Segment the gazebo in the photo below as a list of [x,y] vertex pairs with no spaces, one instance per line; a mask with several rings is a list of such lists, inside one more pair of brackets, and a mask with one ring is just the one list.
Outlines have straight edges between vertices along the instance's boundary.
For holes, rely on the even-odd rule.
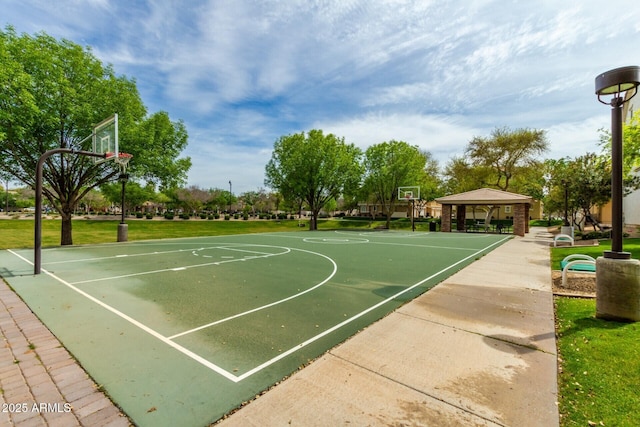
[[441,230],[444,232],[451,232],[452,221],[451,221],[453,206],[457,207],[456,212],[457,231],[465,231],[466,207],[480,205],[488,206],[503,205],[512,205],[514,217],[513,230],[513,234],[520,236],[524,236],[529,230],[529,211],[533,201],[532,197],[499,190],[484,188],[434,199],[442,205],[442,219]]

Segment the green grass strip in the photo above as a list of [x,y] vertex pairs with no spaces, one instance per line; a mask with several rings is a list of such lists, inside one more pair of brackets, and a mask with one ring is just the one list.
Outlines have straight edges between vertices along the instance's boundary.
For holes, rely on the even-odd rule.
[[[128,219],[128,241],[207,236],[305,230],[309,230],[309,221],[305,219],[300,221],[296,219],[292,220],[202,220],[198,219],[184,220],[180,219],[164,220]],[[119,219],[108,220],[76,219],[72,221],[73,244],[77,245],[116,242]],[[34,219],[8,219],[0,221],[0,249],[32,248],[34,244]],[[384,221],[328,219],[318,221],[318,228],[326,230],[333,229],[356,229],[369,230],[384,226]],[[61,219],[42,220],[42,247],[54,247],[60,245]],[[411,230],[410,221],[394,221],[391,228]],[[427,231],[428,223],[416,224],[416,231]]]
[[640,323],[621,323],[595,319],[595,300],[557,297],[555,301],[560,366],[559,383],[561,426],[640,426],[640,394],[637,389],[640,382]]
[[[562,247],[552,248],[551,253],[551,266],[553,270],[560,270],[560,262],[567,256],[571,254],[582,254],[589,255],[595,258],[602,256],[604,251],[611,249],[611,240],[602,240],[598,246],[584,246]],[[640,259],[640,238],[628,238],[623,240],[623,250],[631,253],[632,258],[636,259]]]

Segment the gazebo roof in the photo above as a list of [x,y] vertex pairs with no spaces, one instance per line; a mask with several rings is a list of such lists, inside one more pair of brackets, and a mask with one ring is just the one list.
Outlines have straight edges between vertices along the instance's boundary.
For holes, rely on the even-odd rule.
[[490,205],[494,204],[503,205],[523,203],[533,203],[533,199],[529,196],[498,190],[487,188],[483,188],[462,193],[441,197],[434,200],[437,202],[444,205]]

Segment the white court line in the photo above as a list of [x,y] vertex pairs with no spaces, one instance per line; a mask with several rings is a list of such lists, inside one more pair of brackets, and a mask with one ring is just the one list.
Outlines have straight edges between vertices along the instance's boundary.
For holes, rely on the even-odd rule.
[[[474,251],[477,249],[462,247],[454,247],[433,245],[429,245],[388,242],[378,242],[365,239],[367,241],[362,241],[352,242],[355,244],[360,244],[369,243],[379,245],[385,245],[404,246],[421,248],[444,249],[470,251]],[[310,237],[300,236],[282,235],[275,233],[263,233],[261,234],[272,236],[293,238],[304,241],[308,243],[324,243],[319,241],[323,239],[322,237]],[[356,234],[359,236],[376,237],[373,235],[384,232],[348,232],[334,231],[334,233],[345,235],[351,235]],[[430,233],[420,232],[420,235],[415,236],[418,237],[425,236]],[[411,237],[404,234],[403,235],[393,236],[386,236],[389,237]],[[315,241],[310,239],[318,239]],[[468,238],[474,237],[472,235]],[[485,235],[480,237],[486,237]]]
[[[69,283],[44,269],[42,271],[62,284],[66,286],[121,318],[144,331],[173,348],[228,379],[234,382],[240,381],[237,376],[232,374],[189,350],[172,341],[161,334],[129,316],[94,297]],[[29,264],[33,265],[33,263],[15,252],[10,250],[8,251]]]
[[[306,250],[293,248],[295,250],[321,256],[330,261],[333,266],[333,270],[329,276],[320,283],[311,288],[299,293],[276,302],[241,313],[182,333],[170,337],[166,337],[153,329],[140,322],[111,306],[83,291],[75,286],[43,268],[42,271],[59,282],[73,290],[135,326],[146,332],[184,354],[199,363],[232,381],[237,383],[242,380],[239,377],[174,342],[173,339],[205,328],[267,308],[290,300],[312,291],[325,284],[337,273],[337,264],[329,257],[318,253]],[[291,252],[291,248],[287,248],[278,246],[267,246],[286,250],[277,254],[269,254],[264,257],[286,254]],[[31,265],[34,265],[31,261],[12,251],[8,250],[11,253]],[[239,259],[224,261],[220,263],[238,261]],[[252,259],[259,258],[263,257],[252,257]],[[76,284],[86,282],[75,282]]]
[[238,377],[238,382],[254,374],[293,353],[314,342],[325,336],[350,323],[370,312],[389,302],[405,293],[410,291],[431,279],[464,262],[476,256],[486,250],[508,239],[508,237],[495,242],[480,250],[426,278],[382,301],[375,305],[370,307],[346,320],[299,344],[271,359],[251,370],[246,372]]
[[[186,270],[187,269],[204,267],[214,265],[220,265],[228,263],[244,261],[250,259],[268,258],[269,257],[283,255],[289,253],[292,249],[276,246],[271,246],[281,249],[285,249],[284,252],[272,254],[273,253],[263,253],[263,255],[253,256],[242,258],[225,259],[221,261],[217,261],[181,267],[174,267],[129,274],[116,276],[111,276],[107,277],[73,282],[73,284],[83,284],[111,280],[119,279],[144,275],[155,274],[172,271]],[[249,253],[256,253],[260,254],[260,252],[250,251],[242,251]],[[220,247],[212,247],[214,250]],[[191,249],[187,251],[193,251]]]
[[382,238],[402,238],[406,237],[413,238],[425,237],[429,235],[429,232],[424,232],[420,231],[416,232],[394,231],[390,230],[376,231],[373,230],[369,231],[360,231],[356,230],[352,231],[334,230],[334,233],[339,234],[348,235],[357,234],[364,237],[374,236]]
[[45,262],[46,265],[83,262],[110,259],[126,257],[134,257],[164,254],[183,252],[188,252],[192,249],[178,249],[178,250],[142,253],[138,254],[125,254],[106,256],[102,257],[84,258],[78,259],[57,261]]
[[[225,246],[216,246],[200,247],[196,249],[191,248],[185,249],[179,249],[168,251],[162,251],[146,252],[138,254],[122,254],[99,257],[85,258],[57,261],[45,262],[46,265],[60,264],[93,261],[126,257],[135,257],[165,254],[185,252],[190,252],[196,250],[216,249],[221,248],[232,250],[238,250],[233,248],[233,246],[265,246],[263,245],[255,245],[240,243],[221,243]],[[255,251],[255,253],[262,253]],[[248,252],[254,252],[252,251],[245,251]]]
[[298,297],[314,290],[326,284],[337,272],[337,265],[334,260],[329,257],[322,254],[310,251],[294,248],[293,250],[309,253],[323,257],[329,260],[333,265],[333,271],[327,278],[318,284],[306,290],[277,301],[241,313],[191,329],[168,337],[168,339],[173,339],[207,328],[220,324],[224,322],[238,318],[261,310],[280,304]]
[[473,248],[455,247],[429,245],[411,244],[405,243],[383,242],[373,242],[372,240],[371,244],[378,245],[404,246],[411,247],[421,248],[440,249],[452,250],[471,251],[475,251],[478,250]]
[[[200,356],[190,351],[152,329],[68,283],[43,269],[45,273],[82,295],[155,337],[161,341],[221,375],[230,380],[237,383],[249,377],[293,353],[305,347],[376,309],[423,284],[429,280],[447,271],[489,249],[509,239],[511,237],[505,237],[468,256],[453,264],[401,291],[347,319],[340,323],[272,358],[241,375],[237,376],[212,363]],[[29,260],[10,250],[7,250],[11,253],[20,258],[29,264],[33,265]]]

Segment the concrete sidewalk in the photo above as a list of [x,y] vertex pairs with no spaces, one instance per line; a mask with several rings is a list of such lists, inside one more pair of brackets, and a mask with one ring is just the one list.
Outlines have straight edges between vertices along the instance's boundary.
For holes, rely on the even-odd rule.
[[221,426],[387,426],[558,426],[557,389],[557,362],[548,238],[542,237],[547,230],[534,228],[524,238],[516,237],[424,294],[330,351],[312,364],[224,420]]

